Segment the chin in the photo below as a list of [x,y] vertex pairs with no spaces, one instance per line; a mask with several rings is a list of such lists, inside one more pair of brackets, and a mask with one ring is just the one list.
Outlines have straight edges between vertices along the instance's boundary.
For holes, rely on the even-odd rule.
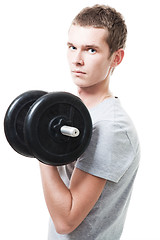
[[92,82],[87,81],[87,79],[85,79],[78,77],[74,78],[76,77],[73,77],[73,81],[76,86],[80,88],[88,88],[93,86],[97,84],[98,83]]
[[73,79],[73,81],[76,86],[81,88],[86,87],[86,84],[84,80],[78,79]]
[[86,88],[90,87],[90,85],[85,83],[74,81],[74,84],[79,88]]

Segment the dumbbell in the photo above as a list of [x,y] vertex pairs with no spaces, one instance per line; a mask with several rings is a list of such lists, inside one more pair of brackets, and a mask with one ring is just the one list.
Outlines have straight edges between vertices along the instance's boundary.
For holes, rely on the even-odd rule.
[[4,120],[4,131],[7,139],[12,148],[21,155],[28,157],[34,157],[45,164],[57,166],[68,164],[78,159],[88,146],[92,135],[92,121],[88,110],[81,100],[81,99],[71,93],[63,92],[53,92],[49,93],[42,91],[34,90],[36,91],[28,91],[20,95],[15,99],[13,101],[8,108]]

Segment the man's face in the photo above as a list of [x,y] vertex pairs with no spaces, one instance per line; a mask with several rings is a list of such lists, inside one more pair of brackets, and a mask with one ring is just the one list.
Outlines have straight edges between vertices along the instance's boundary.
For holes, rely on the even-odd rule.
[[109,47],[106,41],[107,34],[108,34],[107,30],[98,28],[88,27],[82,27],[78,25],[72,25],[69,31],[68,42],[68,59],[71,72],[74,82],[78,87],[90,87],[97,84],[106,79],[110,65],[111,60],[110,55]]

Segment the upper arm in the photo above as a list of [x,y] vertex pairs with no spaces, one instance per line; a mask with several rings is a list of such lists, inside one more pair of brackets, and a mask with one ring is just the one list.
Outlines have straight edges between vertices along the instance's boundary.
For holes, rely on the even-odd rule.
[[84,219],[88,214],[95,204],[99,198],[101,194],[106,183],[106,180],[102,178],[97,177],[83,171],[77,168],[75,168],[73,172],[72,177],[70,183],[70,187],[69,187],[72,197],[72,205],[69,219],[71,228],[70,231],[73,231]]

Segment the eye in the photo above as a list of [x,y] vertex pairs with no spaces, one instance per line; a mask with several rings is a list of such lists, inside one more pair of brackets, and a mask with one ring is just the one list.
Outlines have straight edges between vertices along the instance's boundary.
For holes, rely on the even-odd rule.
[[92,54],[97,52],[96,51],[96,50],[92,48],[88,49],[88,52]]
[[76,47],[73,46],[69,46],[69,49],[74,50],[76,50]]

